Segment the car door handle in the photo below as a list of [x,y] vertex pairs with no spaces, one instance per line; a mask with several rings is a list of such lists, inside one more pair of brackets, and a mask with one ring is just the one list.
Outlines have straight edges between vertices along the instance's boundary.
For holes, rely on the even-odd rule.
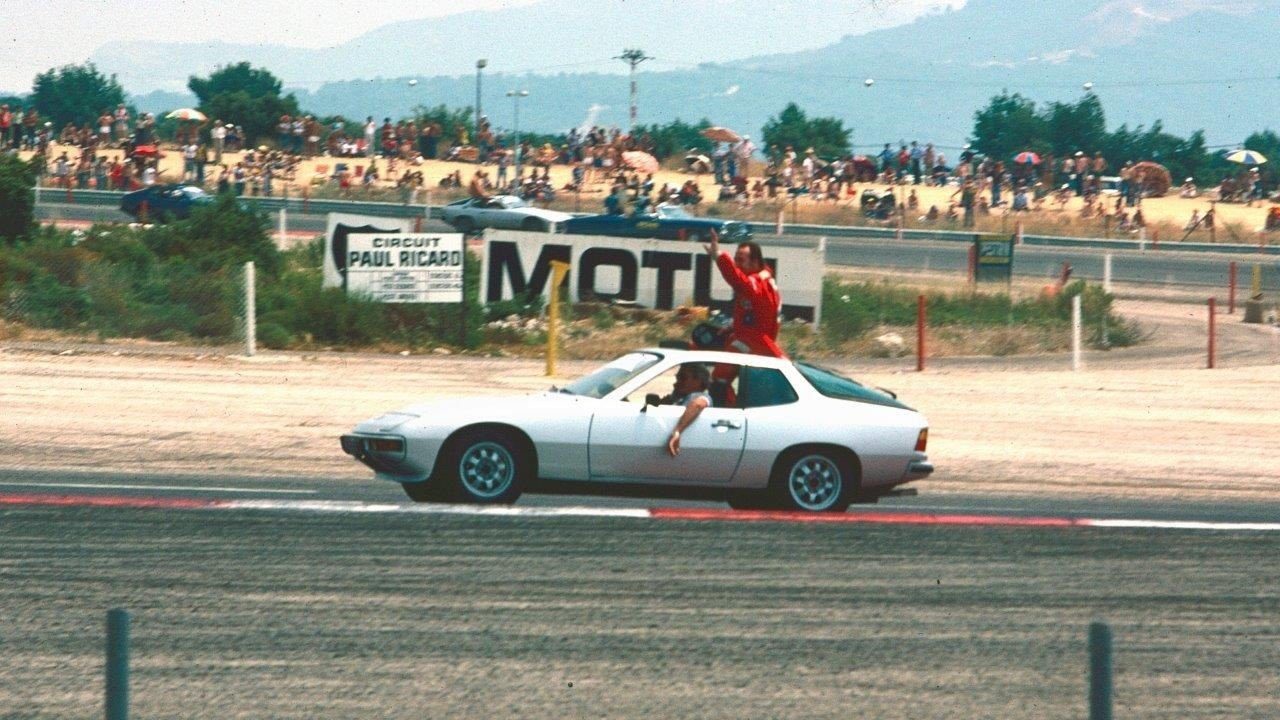
[[713,423],[712,428],[741,429],[742,423],[739,421],[725,419],[721,419]]

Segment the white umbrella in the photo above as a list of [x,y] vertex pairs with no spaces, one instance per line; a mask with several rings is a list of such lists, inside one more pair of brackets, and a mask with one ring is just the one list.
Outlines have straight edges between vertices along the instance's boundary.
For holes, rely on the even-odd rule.
[[197,110],[190,108],[180,108],[168,113],[166,117],[172,119],[176,119],[184,121],[194,121],[203,122],[207,120],[206,116]]
[[1267,162],[1267,158],[1260,153],[1251,150],[1241,149],[1233,152],[1227,155],[1226,159],[1231,162],[1249,165],[1259,165]]

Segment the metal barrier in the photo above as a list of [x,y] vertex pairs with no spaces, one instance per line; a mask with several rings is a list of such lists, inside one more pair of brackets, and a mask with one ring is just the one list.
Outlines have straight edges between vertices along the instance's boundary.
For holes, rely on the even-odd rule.
[[[439,219],[443,217],[442,206],[432,205],[293,197],[246,197],[245,202],[270,213],[285,207],[291,213],[322,215],[332,212],[369,215],[383,217]],[[1268,254],[1280,257],[1280,244],[1261,246],[1255,244],[1199,243],[1157,243],[1133,239],[1122,240],[1036,235],[1023,235],[1022,243],[1031,246],[1147,251],[1178,253]],[[895,240],[900,237],[904,240],[973,243],[975,233],[960,231],[886,228],[859,226],[791,224],[783,227],[783,236]],[[111,191],[41,189],[37,199],[42,202],[49,198],[89,206],[118,206],[124,193]],[[750,222],[752,233],[771,236],[777,229],[774,223]]]

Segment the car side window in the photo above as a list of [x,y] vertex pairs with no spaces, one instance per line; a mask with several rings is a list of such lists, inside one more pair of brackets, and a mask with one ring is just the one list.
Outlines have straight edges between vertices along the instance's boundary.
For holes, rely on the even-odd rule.
[[748,367],[744,368],[740,382],[741,386],[741,395],[739,399],[739,406],[745,409],[776,406],[788,404],[798,401],[798,396],[786,376],[779,370],[772,368]]

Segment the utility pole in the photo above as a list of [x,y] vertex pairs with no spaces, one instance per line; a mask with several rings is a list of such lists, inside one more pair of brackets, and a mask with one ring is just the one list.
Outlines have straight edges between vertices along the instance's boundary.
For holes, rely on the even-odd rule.
[[637,85],[635,77],[636,69],[639,64],[647,60],[656,59],[650,56],[646,56],[641,49],[625,49],[621,55],[614,58],[626,61],[630,67],[630,97],[629,132],[633,130],[637,119]]

